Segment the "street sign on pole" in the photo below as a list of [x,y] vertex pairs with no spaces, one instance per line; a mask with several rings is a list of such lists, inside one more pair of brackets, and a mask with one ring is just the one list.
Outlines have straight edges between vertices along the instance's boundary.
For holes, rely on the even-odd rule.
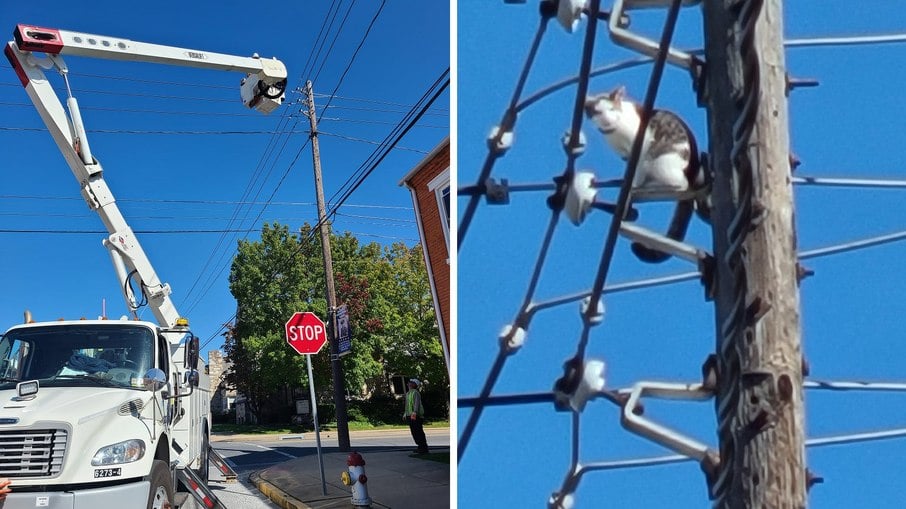
[[350,353],[351,353],[351,333],[347,306],[344,304],[337,308],[336,315],[337,336],[338,346],[338,355],[341,357]]
[[285,327],[287,343],[298,353],[306,356],[307,369],[308,373],[313,420],[315,431],[317,451],[322,488],[322,495],[327,495],[319,430],[316,395],[311,362],[311,354],[317,354],[327,341],[326,329],[324,322],[312,312],[296,312],[286,323]]
[[323,321],[316,314],[309,312],[296,312],[286,323],[285,327],[287,343],[299,354],[314,354],[318,353],[327,341],[326,327]]

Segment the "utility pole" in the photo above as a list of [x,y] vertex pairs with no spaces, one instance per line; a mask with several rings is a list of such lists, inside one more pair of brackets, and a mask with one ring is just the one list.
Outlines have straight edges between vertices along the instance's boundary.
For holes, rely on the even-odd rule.
[[347,452],[351,450],[349,434],[345,394],[345,382],[341,359],[339,353],[336,318],[336,299],[330,242],[330,226],[327,220],[323,190],[317,127],[317,117],[315,108],[312,83],[307,80],[306,85],[306,93],[310,125],[314,173],[318,213],[319,227],[323,255],[329,318],[329,338],[335,407],[336,411],[338,444],[340,451]]
[[703,4],[706,60],[699,86],[699,101],[707,106],[709,127],[709,168],[713,171],[712,210],[714,261],[705,282],[716,301],[717,361],[705,365],[715,383],[720,457],[718,469],[707,474],[715,509],[806,508],[807,479],[804,447],[803,376],[798,284],[799,276],[790,171],[786,74],[782,35],[782,0],[705,0]]

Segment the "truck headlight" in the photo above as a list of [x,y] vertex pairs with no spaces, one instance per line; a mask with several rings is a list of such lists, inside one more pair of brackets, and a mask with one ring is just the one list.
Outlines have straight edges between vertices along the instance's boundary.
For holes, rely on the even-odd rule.
[[129,440],[106,446],[98,450],[92,459],[91,466],[97,466],[128,463],[136,461],[142,458],[145,452],[145,445],[143,441],[135,439]]

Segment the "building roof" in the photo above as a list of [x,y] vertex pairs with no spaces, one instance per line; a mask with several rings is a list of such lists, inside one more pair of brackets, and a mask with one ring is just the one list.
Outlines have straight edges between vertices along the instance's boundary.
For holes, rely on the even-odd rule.
[[433,160],[436,155],[450,143],[449,136],[447,136],[411,170],[399,181],[398,185],[401,186],[405,185],[407,181],[415,175],[420,169]]

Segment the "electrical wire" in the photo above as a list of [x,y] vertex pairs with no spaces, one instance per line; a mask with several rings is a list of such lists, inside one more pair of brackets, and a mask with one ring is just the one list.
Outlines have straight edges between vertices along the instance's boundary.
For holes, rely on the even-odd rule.
[[[348,72],[354,63],[358,54],[368,37],[374,25],[381,13],[386,3],[386,0],[382,0],[380,6],[373,16],[358,45],[354,51],[331,94],[324,108],[326,110],[330,105],[337,91],[342,84]],[[320,115],[318,119],[320,122]]]
[[[586,472],[601,471],[658,466],[695,461],[691,458],[683,455],[665,455],[659,456],[606,461],[590,462],[580,465],[575,474],[576,477],[582,477]],[[906,428],[892,428],[871,432],[843,434],[812,438],[805,441],[805,447],[812,448],[886,440],[906,437]]]
[[[336,99],[377,104],[403,107],[410,110],[414,105],[388,101],[363,98],[358,98],[336,95],[332,97]],[[444,112],[449,113],[449,108],[432,107],[427,114],[431,114],[430,111]],[[327,94],[323,94],[315,93],[314,96],[317,98],[331,97]]]
[[[224,200],[170,199],[140,198],[118,198],[117,202],[176,204],[199,204],[222,205],[259,205],[266,204],[267,202]],[[6,195],[0,194],[0,199],[46,200],[74,200],[83,201],[83,198],[67,196],[10,195]],[[412,211],[413,207],[390,205],[366,204],[346,204],[346,208],[391,209]],[[281,201],[279,202],[271,202],[270,205],[281,206],[315,206],[315,202],[291,202]]]
[[[329,109],[333,110],[337,109],[355,111],[362,111],[384,113],[404,113],[408,110],[372,108],[367,108],[333,105],[320,107],[322,114]],[[448,113],[436,112],[430,111],[425,113],[427,115],[448,117]],[[321,118],[319,115],[319,122]]]
[[325,64],[329,59],[335,44],[343,30],[350,14],[355,4],[355,0],[352,0],[349,5],[343,19],[341,21],[340,25],[335,33],[326,53],[315,75],[311,80],[313,82],[317,82],[323,68]]
[[[350,184],[341,186],[341,191],[345,186],[345,190],[335,202],[331,197],[333,205],[325,217],[329,217],[346,202],[349,198],[374,171],[388,154],[413,127],[426,111],[448,87],[450,82],[448,67],[435,81],[422,97],[420,103],[425,101],[426,95],[434,91],[432,95],[417,112],[409,116],[408,122],[399,129],[395,130],[397,133],[392,141],[383,143],[376,150],[369,159],[373,161],[367,168],[361,167],[355,174],[355,182],[346,181]],[[318,227],[323,222],[319,220]]]

